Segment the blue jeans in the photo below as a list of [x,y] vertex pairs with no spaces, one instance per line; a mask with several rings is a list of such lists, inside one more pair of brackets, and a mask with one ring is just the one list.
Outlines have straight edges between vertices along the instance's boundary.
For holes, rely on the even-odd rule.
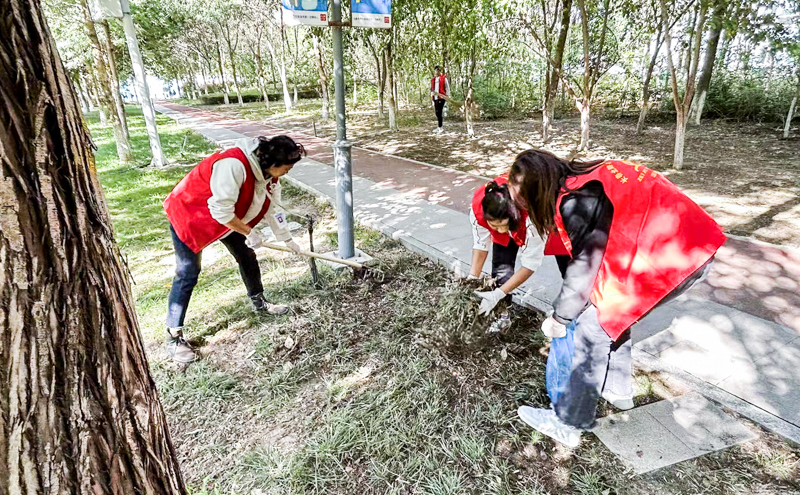
[[[598,401],[603,391],[607,390],[619,396],[632,396],[632,366],[630,329],[623,333],[617,341],[612,340],[601,327],[598,319],[597,308],[590,303],[587,308],[577,317],[574,338],[574,351],[571,375],[566,389],[559,399],[555,406],[556,415],[565,423],[581,429],[590,430],[595,424],[595,414]],[[710,270],[714,257],[680,284],[655,306],[657,307],[677,297],[705,278]]]
[[[183,326],[185,317],[193,290],[197,283],[201,267],[202,252],[194,253],[177,235],[171,224],[169,228],[172,237],[176,258],[176,272],[168,299],[167,328],[173,328]],[[236,260],[239,266],[240,274],[250,297],[263,293],[260,269],[255,252],[245,244],[245,236],[236,232],[232,232],[221,241]]]

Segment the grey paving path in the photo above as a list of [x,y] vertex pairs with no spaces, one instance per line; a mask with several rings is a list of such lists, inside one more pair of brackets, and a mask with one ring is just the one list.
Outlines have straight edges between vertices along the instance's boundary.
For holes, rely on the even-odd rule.
[[604,444],[640,474],[654,470],[754,439],[756,435],[729,414],[697,393],[690,393],[671,400],[661,401],[601,419],[593,432]]
[[[651,313],[634,327],[634,356],[641,365],[668,372],[679,377],[701,393],[795,442],[800,443],[800,339],[796,330],[749,314],[733,307],[748,306],[713,302],[701,288]],[[472,242],[467,214],[430,200],[429,196],[417,194],[413,188],[398,188],[390,181],[373,181],[363,177],[353,176],[355,216],[358,221],[400,241],[410,249],[439,262],[457,273],[466,273],[470,262]],[[514,298],[518,303],[544,311],[549,310],[562,282],[553,258],[546,256],[543,265],[530,280],[515,292]],[[332,199],[335,193],[333,168],[319,161],[304,159],[287,176],[288,180],[322,198]],[[226,144],[246,135],[208,122],[207,118],[183,115],[180,111],[157,106],[157,110],[164,112],[216,142]],[[247,127],[249,135],[257,125],[251,122]],[[464,175],[464,180],[474,180],[474,176]]]

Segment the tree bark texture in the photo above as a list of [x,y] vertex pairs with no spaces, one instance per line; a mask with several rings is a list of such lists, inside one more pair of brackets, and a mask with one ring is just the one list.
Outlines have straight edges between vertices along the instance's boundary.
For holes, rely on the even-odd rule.
[[0,0],[0,31],[0,181],[0,495],[22,494],[79,495],[182,494],[186,493],[156,388],[150,375],[125,268],[115,242],[108,213],[96,176],[91,140],[79,112],[77,99],[51,38],[38,0]]
[[121,163],[129,163],[133,161],[130,144],[122,125],[117,109],[114,103],[113,92],[111,85],[109,76],[103,55],[103,50],[100,44],[97,34],[94,21],[92,19],[87,0],[81,0],[81,7],[83,11],[85,26],[92,48],[99,82],[98,89],[100,100],[113,127],[117,150],[118,157]]

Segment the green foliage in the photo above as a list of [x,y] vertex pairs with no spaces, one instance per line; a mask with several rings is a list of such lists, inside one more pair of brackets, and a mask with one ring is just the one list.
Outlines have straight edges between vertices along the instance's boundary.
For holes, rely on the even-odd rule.
[[706,115],[710,117],[735,119],[740,121],[781,122],[785,118],[791,99],[797,92],[797,81],[790,78],[780,78],[770,77],[762,72],[756,72],[751,76],[742,77],[740,73],[728,71],[719,71],[712,79],[707,98],[705,108]]

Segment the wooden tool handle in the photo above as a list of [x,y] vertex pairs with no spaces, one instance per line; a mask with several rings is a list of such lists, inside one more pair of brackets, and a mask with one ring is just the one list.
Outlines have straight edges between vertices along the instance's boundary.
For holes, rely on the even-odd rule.
[[[307,257],[311,257],[327,261],[346,265],[358,269],[364,268],[362,264],[352,261],[338,258],[305,250],[301,250],[299,254],[303,255]],[[293,253],[293,250],[285,246],[265,242],[261,244],[261,246],[276,250]]]

